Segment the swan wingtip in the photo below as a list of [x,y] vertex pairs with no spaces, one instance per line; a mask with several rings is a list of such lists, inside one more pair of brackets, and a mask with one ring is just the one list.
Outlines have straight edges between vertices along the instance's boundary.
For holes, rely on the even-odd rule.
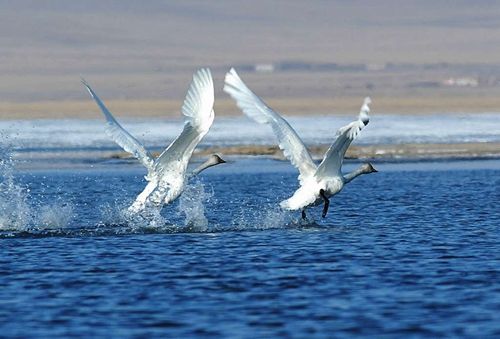
[[87,81],[86,80],[83,76],[83,75],[80,74],[80,81],[84,86],[89,87],[90,87]]

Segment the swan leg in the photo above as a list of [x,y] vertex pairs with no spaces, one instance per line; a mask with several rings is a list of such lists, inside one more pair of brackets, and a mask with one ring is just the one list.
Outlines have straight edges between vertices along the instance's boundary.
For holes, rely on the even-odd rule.
[[322,198],[324,201],[324,205],[322,213],[322,218],[325,218],[327,214],[329,207],[329,203],[330,203],[328,198],[326,197],[325,193],[326,192],[322,189],[321,188],[319,193]]
[[306,214],[305,209],[306,208],[302,209],[301,214],[302,219],[305,220],[306,218]]

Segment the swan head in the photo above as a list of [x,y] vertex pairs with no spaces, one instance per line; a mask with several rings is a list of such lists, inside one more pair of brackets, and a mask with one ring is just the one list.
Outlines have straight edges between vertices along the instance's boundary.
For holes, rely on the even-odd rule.
[[366,174],[378,172],[373,166],[371,163],[365,163],[355,170],[347,174],[343,177],[344,181],[344,184],[350,182],[357,177],[361,175]]
[[211,154],[208,159],[191,173],[191,175],[196,175],[208,168],[219,164],[226,163],[226,161],[221,158],[218,154]]
[[226,161],[221,158],[218,154],[214,154],[210,155],[206,162],[212,164],[212,166],[224,163],[226,163]]
[[378,172],[379,171],[375,169],[371,163],[367,163],[363,165],[362,166],[362,172],[365,173],[365,174]]
[[218,154],[213,154],[208,157],[208,158],[201,166],[200,164],[200,169],[203,170],[210,167],[224,163],[226,163],[226,161],[221,158]]

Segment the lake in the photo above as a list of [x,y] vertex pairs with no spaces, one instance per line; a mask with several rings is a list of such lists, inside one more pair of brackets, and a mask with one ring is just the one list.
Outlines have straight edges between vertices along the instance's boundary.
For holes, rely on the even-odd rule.
[[[386,336],[391,337],[500,337],[500,189],[500,160],[384,163],[373,163],[379,172],[356,179],[333,199],[327,219],[320,218],[321,207],[309,209],[307,222],[300,221],[300,213],[284,213],[277,208],[278,202],[291,194],[297,186],[297,173],[288,162],[257,158],[232,158],[230,163],[209,170],[191,184],[181,199],[163,209],[160,217],[128,220],[120,213],[144,187],[143,171],[132,163],[108,160],[101,166],[85,169],[41,170],[36,168],[16,171],[6,165],[0,202],[2,214],[0,237],[0,329],[5,337],[85,336],[90,337],[318,337]],[[350,170],[359,164],[350,162],[345,167]]]

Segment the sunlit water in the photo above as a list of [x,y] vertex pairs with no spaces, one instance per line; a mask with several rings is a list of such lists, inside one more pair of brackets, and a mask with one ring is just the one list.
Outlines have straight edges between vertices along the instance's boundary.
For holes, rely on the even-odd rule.
[[[210,170],[191,184],[182,199],[164,209],[156,219],[126,219],[121,212],[144,187],[143,171],[135,166],[110,163],[108,168],[81,170],[31,170],[9,173],[10,164],[4,164],[1,204],[2,218],[0,246],[0,326],[3,336],[52,336],[235,337],[322,337],[364,335],[493,337],[500,335],[500,189],[500,161],[481,161],[375,164],[380,172],[359,178],[333,199],[328,217],[320,219],[321,208],[310,209],[308,222],[301,222],[298,213],[283,213],[275,206],[295,189],[297,173],[288,163],[255,158],[241,159]],[[357,164],[347,164],[347,171]]]

